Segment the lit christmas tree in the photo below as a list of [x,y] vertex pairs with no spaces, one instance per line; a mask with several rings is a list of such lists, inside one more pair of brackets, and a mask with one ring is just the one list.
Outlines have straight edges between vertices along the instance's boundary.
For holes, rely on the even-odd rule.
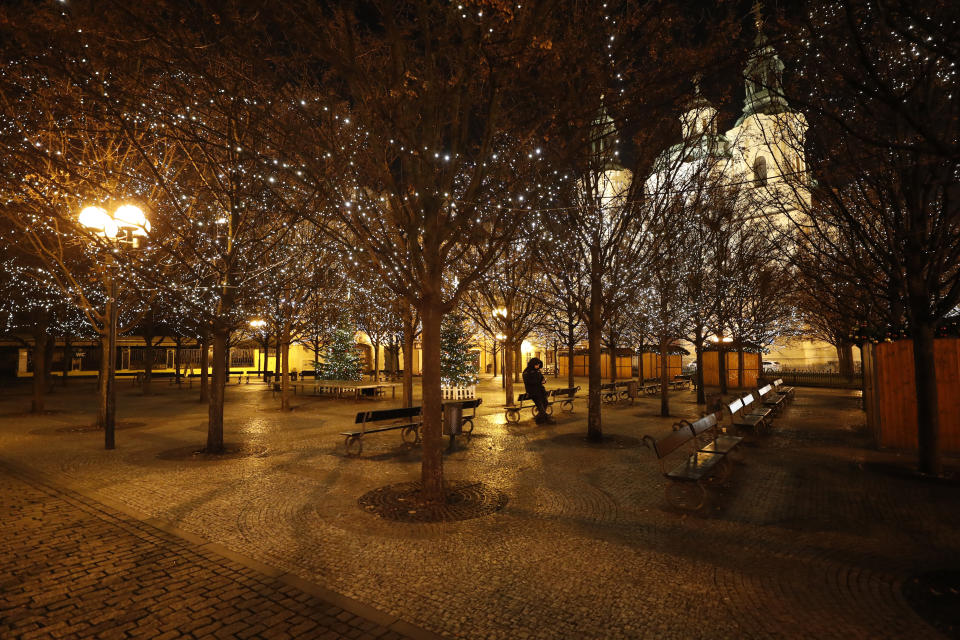
[[322,351],[324,360],[315,364],[317,378],[328,380],[361,380],[362,372],[360,358],[356,348],[355,331],[344,322],[334,330],[331,341]]
[[472,337],[466,329],[462,318],[455,315],[448,315],[444,319],[441,329],[441,378],[443,386],[458,387],[465,387],[473,385],[477,382],[477,372],[473,357],[470,351]]

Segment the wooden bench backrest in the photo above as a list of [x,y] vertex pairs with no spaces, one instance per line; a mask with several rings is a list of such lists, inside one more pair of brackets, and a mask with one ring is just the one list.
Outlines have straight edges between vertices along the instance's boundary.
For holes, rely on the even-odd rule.
[[769,384],[758,390],[761,398],[771,392],[772,388]]
[[660,460],[691,440],[693,434],[688,427],[685,427],[672,432],[658,440],[650,439],[655,453]]
[[782,379],[776,379],[773,383],[773,385],[775,389],[780,387],[783,383]]
[[741,399],[738,399],[728,404],[728,409],[730,413],[731,417],[732,417],[743,408],[744,404]]
[[753,403],[755,399],[752,393],[744,395],[741,399],[744,409],[746,409]]
[[709,415],[701,418],[690,425],[690,429],[693,433],[695,437],[706,431],[715,427],[718,423],[716,414],[709,414]]
[[415,407],[388,409],[359,412],[356,414],[355,424],[359,424],[389,420],[404,419],[415,417],[421,415],[421,406]]
[[554,397],[560,396],[564,396],[573,397],[581,387],[577,386],[577,387],[555,389],[551,391],[551,392]]
[[600,385],[601,390],[608,390],[613,389],[616,387],[616,383],[604,383]]

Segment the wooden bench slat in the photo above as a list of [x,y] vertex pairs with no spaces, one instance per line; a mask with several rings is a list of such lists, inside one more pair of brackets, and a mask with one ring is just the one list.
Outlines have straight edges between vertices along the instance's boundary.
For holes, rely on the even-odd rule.
[[698,481],[708,476],[716,465],[724,459],[723,455],[715,453],[703,452],[699,452],[687,457],[684,462],[666,474],[669,478]]
[[366,434],[381,432],[412,427],[419,427],[421,423],[417,422],[409,423],[381,426],[378,426],[366,429],[362,431],[357,431],[341,432],[340,435],[347,436],[360,436]]
[[733,450],[743,440],[742,436],[718,435],[715,439],[700,449],[700,451],[711,453],[726,454]]
[[375,410],[358,412],[356,416],[355,424],[367,423],[381,421],[412,418],[421,415],[421,407],[410,407],[408,408],[400,408]]

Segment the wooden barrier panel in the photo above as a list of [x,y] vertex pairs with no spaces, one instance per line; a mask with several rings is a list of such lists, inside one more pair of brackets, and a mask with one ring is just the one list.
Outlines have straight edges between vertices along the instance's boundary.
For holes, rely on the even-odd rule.
[[[617,380],[632,378],[632,358],[628,355],[619,355],[617,358]],[[586,377],[588,374],[588,358],[587,354],[574,353],[574,375]],[[601,377],[605,380],[609,379],[611,371],[609,353],[601,353]],[[559,376],[563,377],[568,375],[569,360],[567,355],[562,352],[559,355]]]
[[[634,358],[643,358],[642,374],[645,379],[660,378],[660,355],[653,353],[645,353],[640,356],[618,355],[617,360],[617,380],[633,379],[633,366]],[[588,373],[588,358],[586,354],[574,353],[574,375],[587,377]],[[682,373],[681,355],[677,354],[668,356],[668,377],[671,378]],[[601,376],[605,381],[610,379],[610,359],[608,353],[601,353]],[[562,352],[559,355],[559,377],[567,376],[569,360],[566,354]]]
[[[725,352],[727,387],[732,388],[752,388],[757,386],[757,381],[760,371],[761,354],[753,352],[743,352],[743,379],[741,384],[738,365],[739,359],[738,352]],[[719,367],[719,351],[704,351],[703,356],[703,377],[705,386],[720,386]]]
[[[914,450],[918,447],[915,384],[912,340],[900,340],[890,343],[870,344],[864,346],[864,393],[868,427],[873,433],[877,446],[889,448]],[[941,451],[951,453],[960,452],[960,338],[940,338],[935,341],[935,359],[938,393]]]

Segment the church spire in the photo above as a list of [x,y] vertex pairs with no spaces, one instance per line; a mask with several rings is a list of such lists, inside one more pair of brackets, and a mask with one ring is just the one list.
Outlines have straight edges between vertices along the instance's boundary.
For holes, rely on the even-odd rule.
[[741,121],[754,114],[765,114],[772,115],[790,111],[789,106],[784,96],[782,86],[782,75],[784,65],[766,38],[762,13],[762,3],[758,1],[754,5],[752,11],[757,32],[754,45],[744,70],[745,80],[745,99]]
[[599,159],[604,171],[609,170],[622,170],[618,160],[617,144],[616,135],[616,124],[607,111],[603,103],[603,99],[601,95],[601,107],[596,118],[592,124],[592,132],[591,151],[594,156]]

